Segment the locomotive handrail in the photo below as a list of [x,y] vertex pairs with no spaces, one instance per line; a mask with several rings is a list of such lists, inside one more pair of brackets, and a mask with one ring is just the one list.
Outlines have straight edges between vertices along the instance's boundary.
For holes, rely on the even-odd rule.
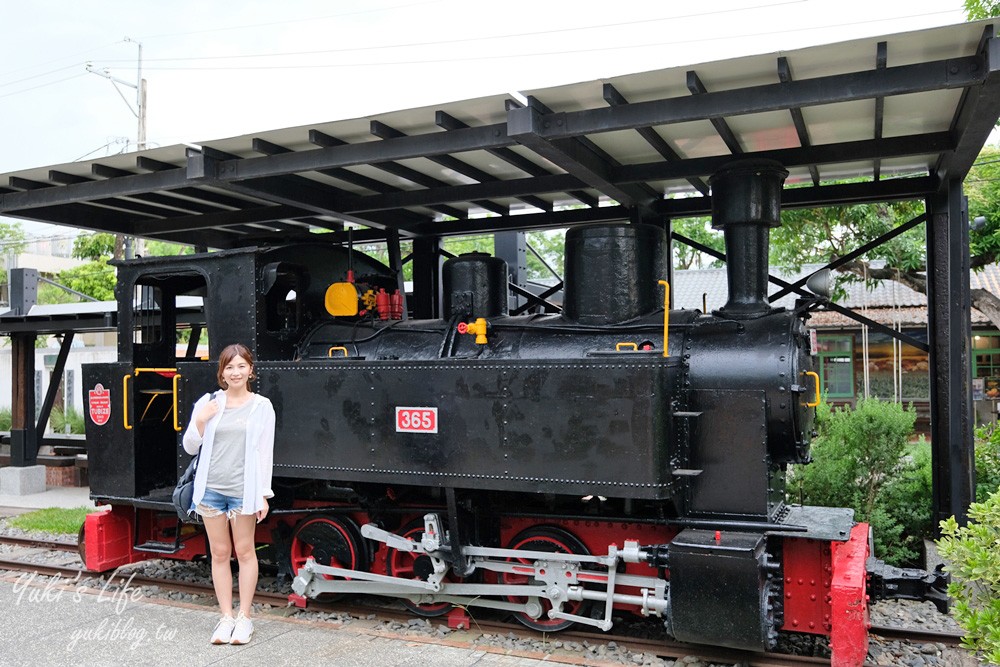
[[806,407],[816,407],[821,403],[820,381],[820,377],[816,372],[810,371],[804,371],[803,374],[813,377],[815,381],[815,402],[806,402]]
[[664,341],[663,348],[664,348],[663,357],[669,357],[668,339],[669,319],[670,287],[669,283],[664,280],[659,280],[657,284],[664,286],[664,320],[663,337]]
[[136,377],[141,373],[148,372],[152,372],[160,374],[175,374],[177,370],[176,367],[172,368],[156,368],[151,367],[147,368],[138,368],[134,369],[134,374]]
[[338,350],[342,351],[345,358],[349,356],[347,348],[343,346],[331,346],[328,351],[328,357],[332,359],[333,351]]
[[618,342],[615,347],[616,351],[621,351],[625,347],[630,347],[634,351],[638,351],[638,345],[634,342]]
[[130,373],[124,375],[122,380],[123,392],[123,426],[125,430],[132,430],[133,427],[128,423],[128,416],[129,410],[128,399],[129,395],[128,388],[128,383],[132,375]]
[[182,376],[178,373],[173,376],[172,384],[173,396],[172,395],[173,401],[172,407],[173,415],[173,427],[176,432],[180,432],[182,428],[178,420],[178,381]]

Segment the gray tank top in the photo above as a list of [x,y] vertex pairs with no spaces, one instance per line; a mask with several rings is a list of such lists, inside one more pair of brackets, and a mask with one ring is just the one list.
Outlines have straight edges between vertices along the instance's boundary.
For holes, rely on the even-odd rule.
[[243,494],[247,423],[253,401],[252,399],[238,407],[224,409],[216,429],[206,487],[227,496],[241,498]]

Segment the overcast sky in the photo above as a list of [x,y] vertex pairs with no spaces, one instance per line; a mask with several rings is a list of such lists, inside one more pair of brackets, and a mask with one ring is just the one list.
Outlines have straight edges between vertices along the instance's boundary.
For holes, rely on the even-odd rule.
[[[249,0],[239,1],[39,0],[6,4],[0,32],[0,173],[117,153],[136,138],[137,120],[124,98],[135,108],[135,91],[86,71],[86,63],[126,82],[136,82],[138,45],[142,43],[143,77],[148,81],[147,140],[149,147],[221,138],[283,127],[357,117],[387,111],[735,57],[962,22],[961,0],[715,0],[701,3],[570,0],[564,2],[448,0]],[[48,233],[52,228],[25,225],[34,233]]]

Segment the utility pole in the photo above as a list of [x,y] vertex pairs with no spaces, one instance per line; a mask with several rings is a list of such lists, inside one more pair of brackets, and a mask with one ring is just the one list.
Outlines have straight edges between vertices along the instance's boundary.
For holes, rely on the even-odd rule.
[[[138,48],[138,55],[137,78],[134,84],[111,75],[109,69],[96,70],[90,62],[86,63],[86,70],[110,80],[123,100],[136,117],[138,121],[136,151],[143,151],[146,147],[146,120],[147,82],[142,76],[142,43],[127,36],[123,40],[136,44]],[[117,257],[120,244],[124,243],[124,255],[126,259],[133,259],[135,255],[134,241],[137,241],[130,236],[116,235],[115,251]],[[118,83],[136,90],[136,107],[134,110],[131,104],[118,87]]]

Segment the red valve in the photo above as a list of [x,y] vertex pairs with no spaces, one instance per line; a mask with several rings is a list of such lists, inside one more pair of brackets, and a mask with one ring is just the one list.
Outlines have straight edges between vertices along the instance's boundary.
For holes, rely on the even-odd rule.
[[458,322],[457,329],[458,333],[462,334],[466,334],[468,330],[468,324],[464,322],[460,322],[459,324]]

